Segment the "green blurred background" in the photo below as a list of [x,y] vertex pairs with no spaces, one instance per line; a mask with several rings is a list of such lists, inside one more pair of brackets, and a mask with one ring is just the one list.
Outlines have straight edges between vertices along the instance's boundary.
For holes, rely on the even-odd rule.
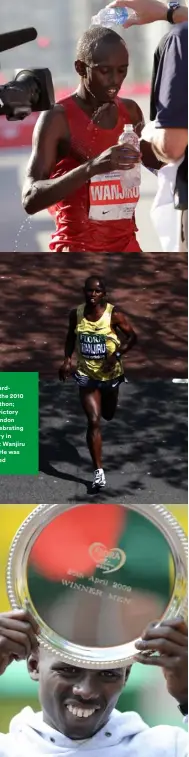
[[[162,673],[152,667],[144,668],[138,664],[134,664],[129,681],[119,701],[118,707],[122,711],[135,709],[149,725],[166,724],[184,726],[176,704],[167,693]],[[37,684],[30,680],[25,663],[21,662],[12,664],[0,679],[0,728],[2,732],[7,732],[11,718],[24,707],[29,705],[35,710],[40,709],[37,697]],[[29,505],[0,505],[1,530],[0,537],[0,612],[6,611],[10,609],[6,591],[6,565],[10,545],[17,529],[33,508]],[[179,505],[168,508],[176,518],[186,533],[188,533],[188,505]]]

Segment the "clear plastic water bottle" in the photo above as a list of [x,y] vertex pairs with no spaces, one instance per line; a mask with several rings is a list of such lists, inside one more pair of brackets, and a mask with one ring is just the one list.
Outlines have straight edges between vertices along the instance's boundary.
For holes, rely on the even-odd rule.
[[[129,189],[140,186],[141,180],[141,163],[136,163],[134,167],[130,170],[126,170],[122,172],[121,181],[124,189]],[[122,133],[119,138],[118,143],[120,145],[130,145],[140,152],[140,142],[132,124],[126,124]]]
[[129,18],[137,18],[137,15],[133,9],[129,9],[125,7],[117,7],[113,8],[106,6],[104,9],[100,10],[98,14],[92,17],[92,21],[91,24],[92,26],[96,25],[100,25],[108,28],[112,28],[116,25],[123,26]]

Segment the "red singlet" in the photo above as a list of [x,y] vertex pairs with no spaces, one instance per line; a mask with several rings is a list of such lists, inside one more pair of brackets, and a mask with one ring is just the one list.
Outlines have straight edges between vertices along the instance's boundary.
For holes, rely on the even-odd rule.
[[[63,201],[59,203],[49,212],[53,213],[57,231],[53,234],[49,249],[56,252],[68,251],[73,252],[141,252],[135,236],[136,228],[134,211],[139,198],[138,187],[135,191],[129,190],[124,194],[120,182],[119,173],[115,173],[95,177]],[[112,146],[116,145],[126,123],[130,123],[130,117],[122,101],[117,97],[118,119],[116,127],[108,130],[98,127],[78,105],[71,95],[59,102],[64,108],[69,127],[71,141],[70,148],[70,155],[59,162],[51,178],[62,176],[82,164],[82,160],[78,156],[84,156],[84,161],[95,157]]]

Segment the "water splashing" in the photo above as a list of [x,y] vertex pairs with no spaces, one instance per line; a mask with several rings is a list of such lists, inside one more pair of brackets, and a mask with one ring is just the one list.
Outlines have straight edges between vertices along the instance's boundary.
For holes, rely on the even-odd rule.
[[27,238],[24,244],[25,244],[25,248],[28,248],[29,244],[28,237],[28,233],[29,229],[33,233],[34,222],[32,225],[32,221],[30,217],[27,217],[22,224],[21,224],[14,241],[14,249],[11,251],[14,253],[24,251],[19,249],[21,236],[22,236],[22,248],[23,246],[23,232],[27,231],[26,232],[27,234]]

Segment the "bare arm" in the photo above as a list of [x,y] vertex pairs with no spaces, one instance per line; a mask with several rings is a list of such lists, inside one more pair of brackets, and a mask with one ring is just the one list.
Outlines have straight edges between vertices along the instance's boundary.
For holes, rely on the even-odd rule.
[[76,308],[70,312],[69,319],[69,325],[65,343],[64,358],[63,362],[59,369],[59,377],[60,381],[64,381],[71,375],[72,365],[72,357],[75,347],[76,339],[76,335],[75,331],[77,323],[77,315]]
[[71,311],[69,318],[69,324],[65,345],[65,359],[69,358],[70,360],[72,356],[74,351],[76,339],[76,335],[75,331],[77,323],[77,320],[76,309],[75,309]]
[[152,149],[156,157],[164,163],[167,163],[171,161],[176,161],[180,159],[184,155],[188,142],[188,129],[170,128],[160,128],[155,130],[152,142]]
[[137,337],[135,332],[124,313],[114,308],[112,315],[112,325],[117,333],[117,328],[123,334],[125,338],[124,338],[119,350],[121,355],[125,355],[136,343]]
[[153,145],[149,142],[148,142],[143,139],[141,139],[140,144],[140,148],[142,156],[142,162],[145,167],[149,169],[153,169],[157,171],[162,167],[163,163],[162,156],[158,154],[157,154],[155,150],[153,150]]
[[[144,25],[158,21],[167,21],[167,4],[158,0],[115,0],[114,2],[110,3],[111,7],[126,7],[132,9],[136,12],[136,17],[128,19],[124,25],[125,29],[133,25]],[[174,24],[181,23],[188,20],[188,7],[182,6],[175,10],[173,14],[173,18]]]
[[27,213],[31,215],[50,207],[59,202],[74,192],[89,180],[90,176],[90,161],[86,161],[85,163],[62,176],[54,179],[49,179],[56,165],[57,148],[60,140],[62,144],[66,155],[69,148],[69,131],[64,112],[62,106],[56,106],[53,110],[41,114],[34,129],[33,138],[32,154],[29,163],[23,189],[22,198],[23,206]]

